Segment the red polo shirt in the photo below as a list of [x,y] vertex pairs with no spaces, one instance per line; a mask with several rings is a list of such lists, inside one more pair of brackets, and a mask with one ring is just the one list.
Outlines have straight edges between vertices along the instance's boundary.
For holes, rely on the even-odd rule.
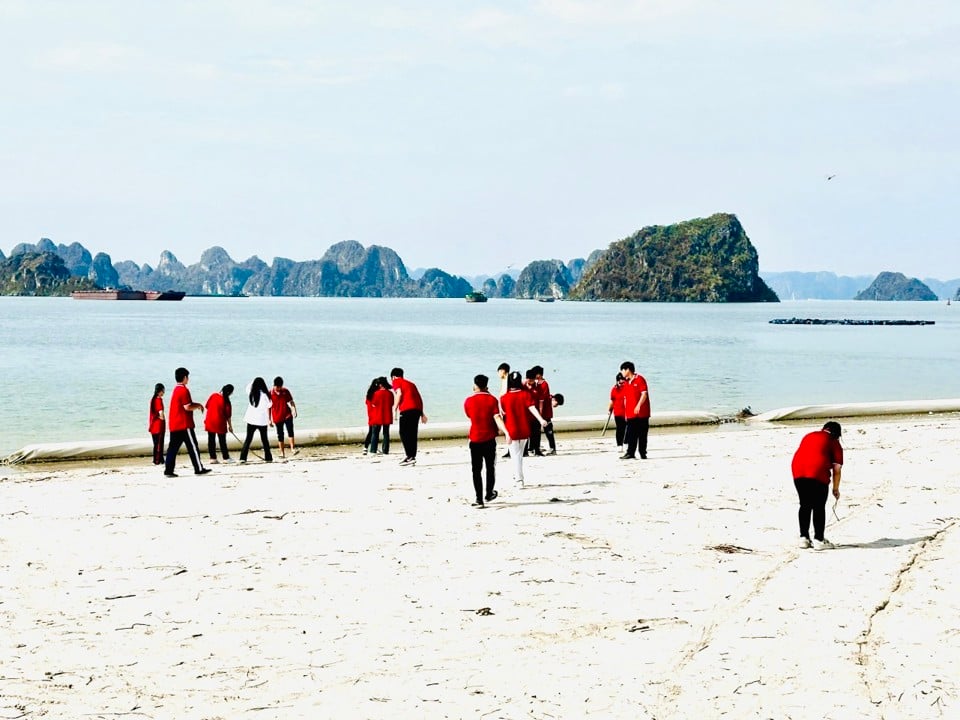
[[528,409],[534,405],[530,393],[522,390],[510,390],[500,398],[500,404],[507,432],[511,440],[522,440],[531,437],[527,418],[530,414]]
[[496,439],[498,429],[494,418],[500,411],[499,403],[495,397],[487,391],[477,391],[466,399],[464,403],[464,412],[471,422],[469,433],[469,441],[476,443],[487,442]]
[[193,403],[191,395],[188,389],[185,385],[178,383],[173,389],[170,402],[168,417],[168,427],[171,432],[175,432],[193,428],[195,427],[192,411],[187,411],[184,406],[189,405]]
[[829,485],[833,464],[843,465],[843,451],[839,441],[824,430],[808,433],[802,440],[792,460],[792,471],[794,479],[799,478],[810,478]]
[[416,410],[423,411],[423,402],[416,385],[412,382],[403,378],[394,378],[392,381],[393,388],[400,391],[400,403],[397,410],[402,413],[411,410]]
[[636,411],[636,406],[643,392],[648,390],[647,384],[642,375],[634,375],[633,379],[624,382],[622,387],[624,402],[624,416],[626,419],[639,418],[650,418],[650,410],[649,391],[646,398],[638,413]]

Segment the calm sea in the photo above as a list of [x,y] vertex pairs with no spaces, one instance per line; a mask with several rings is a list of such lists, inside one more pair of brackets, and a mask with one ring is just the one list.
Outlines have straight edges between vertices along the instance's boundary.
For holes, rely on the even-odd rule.
[[[481,372],[493,377],[500,361],[521,370],[543,364],[552,389],[566,396],[565,415],[603,414],[619,362],[631,358],[650,385],[653,410],[706,410],[729,415],[748,405],[756,412],[800,404],[960,397],[960,304],[805,301],[750,305],[585,303],[496,300],[474,305],[459,300],[300,298],[187,298],[181,302],[102,302],[52,298],[4,298],[0,299],[0,369],[10,391],[0,406],[0,457],[28,443],[146,436],[147,404],[156,381],[173,387],[176,366],[190,368],[193,398],[200,403],[227,382],[237,387],[235,406],[243,413],[242,388],[255,376],[283,376],[299,407],[298,427],[307,429],[366,424],[363,397],[370,380],[399,365],[420,388],[430,421],[461,421],[463,398],[471,392],[473,375]],[[919,327],[771,326],[770,318],[795,317],[935,320],[936,325]]]

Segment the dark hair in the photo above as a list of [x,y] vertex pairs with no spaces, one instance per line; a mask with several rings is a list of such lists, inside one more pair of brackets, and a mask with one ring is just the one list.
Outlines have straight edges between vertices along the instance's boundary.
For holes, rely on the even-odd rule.
[[403,369],[398,367],[396,367],[391,370],[390,374],[391,378],[403,378],[404,374]]
[[224,398],[228,398],[232,394],[234,390],[234,386],[231,384],[227,384],[222,387],[221,392]]
[[510,366],[508,363],[504,362],[499,365],[497,369],[499,371],[504,371],[508,373],[510,372]]
[[617,382],[621,382],[625,380],[625,379],[622,373],[618,372],[615,378],[616,383]]
[[535,374],[536,375],[540,375],[542,376],[544,372],[544,368],[543,367],[539,365],[535,365],[532,369]]
[[483,390],[487,390],[488,386],[489,378],[483,374],[479,374],[474,377],[474,383],[478,389]]
[[516,371],[512,371],[508,376],[507,381],[507,389],[519,389],[522,387],[522,383],[523,379],[520,373]]
[[564,403],[564,398],[563,394],[559,393],[553,394],[553,398],[558,406],[562,406]]
[[263,378],[258,376],[252,381],[249,397],[249,401],[252,406],[259,406],[261,394],[266,394],[269,398],[269,390]]
[[273,383],[275,387],[282,387],[283,385],[283,378],[280,376],[276,376]]
[[156,383],[154,391],[152,398],[158,397],[159,393],[165,391],[165,386],[161,383]]
[[526,371],[525,375],[526,379],[530,380],[534,380],[536,376],[536,372],[534,368],[531,368]]
[[380,376],[378,379],[379,385],[384,389],[388,390],[392,390],[391,385],[385,376]]
[[371,383],[366,393],[366,401],[371,402],[376,391],[381,388],[381,378],[374,378]]
[[834,421],[830,421],[824,424],[822,429],[835,438],[839,438],[842,432],[841,427],[839,423]]
[[186,368],[182,367],[178,367],[175,371],[175,379],[177,383],[179,383],[189,376],[189,372]]
[[620,369],[621,371],[625,370],[629,370],[631,373],[635,373],[635,367],[632,361],[626,361],[621,364]]

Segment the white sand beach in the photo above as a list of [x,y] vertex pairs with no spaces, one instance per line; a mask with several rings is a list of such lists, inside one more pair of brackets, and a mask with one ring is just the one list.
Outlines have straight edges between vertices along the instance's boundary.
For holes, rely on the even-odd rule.
[[416,467],[398,467],[399,456],[363,457],[357,448],[305,451],[287,463],[214,466],[212,474],[196,478],[183,455],[179,478],[167,479],[148,460],[0,469],[0,720],[27,718],[657,718],[945,718],[960,717],[960,595],[954,586],[960,564],[959,415],[843,421],[846,459],[837,520],[828,509],[827,536],[839,546],[823,553],[797,548],[796,501],[788,464],[800,438],[823,421],[759,427],[732,425],[690,432],[653,429],[648,461],[619,461],[612,438],[558,435],[559,455],[526,461],[527,488],[514,487],[508,462],[498,463],[500,497],[482,510],[470,507],[472,489],[466,443],[422,443]]

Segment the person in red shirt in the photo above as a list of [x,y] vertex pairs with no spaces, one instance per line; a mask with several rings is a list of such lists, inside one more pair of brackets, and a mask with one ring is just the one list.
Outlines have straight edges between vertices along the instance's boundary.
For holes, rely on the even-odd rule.
[[153,443],[153,464],[159,465],[164,463],[164,453],[163,449],[166,424],[164,410],[163,397],[166,387],[161,383],[157,383],[149,405],[148,431],[151,435]]
[[[843,461],[843,450],[839,440],[842,432],[840,424],[830,420],[819,430],[805,435],[793,457],[791,469],[799,499],[799,511],[800,547],[821,550],[835,547],[825,536],[825,507],[832,479],[832,495],[838,500],[840,496],[839,488]],[[813,518],[814,538],[812,542],[809,536],[811,513]]]
[[204,468],[200,461],[200,453],[194,429],[193,411],[204,410],[203,405],[193,402],[188,388],[189,372],[186,368],[180,367],[175,370],[175,378],[177,383],[172,392],[168,416],[168,424],[170,432],[170,439],[165,462],[165,477],[178,477],[174,471],[176,456],[181,446],[185,445],[196,475],[210,473],[210,468]]
[[378,454],[377,448],[380,442],[381,431],[383,437],[382,454],[389,454],[389,432],[393,417],[392,408],[393,410],[394,397],[389,384],[385,377],[381,377],[373,379],[366,395],[366,404],[368,423],[368,431],[364,443],[364,454]]
[[394,413],[398,415],[398,430],[405,453],[405,458],[400,464],[404,466],[416,465],[419,423],[427,423],[427,417],[423,411],[423,401],[416,385],[412,382],[404,378],[404,372],[402,368],[396,367],[391,370],[391,382],[395,398],[394,407]]
[[277,376],[274,380],[274,385],[270,393],[271,407],[271,419],[276,428],[278,439],[279,450],[281,458],[285,458],[284,443],[284,430],[286,429],[289,447],[292,454],[297,454],[294,441],[294,425],[293,420],[296,416],[296,405],[289,390],[283,386],[283,377]]
[[204,427],[208,434],[208,452],[211,463],[218,463],[216,449],[218,440],[222,457],[225,463],[230,461],[227,445],[226,432],[233,432],[232,423],[232,406],[230,398],[234,389],[233,384],[226,384],[221,390],[210,395],[206,403],[206,412],[204,418]]
[[650,410],[650,403],[647,383],[644,377],[636,373],[634,363],[627,361],[621,364],[620,371],[624,378],[624,382],[622,391],[624,404],[625,434],[626,451],[619,459],[635,459],[638,450],[641,459],[647,459],[647,441],[649,428]]
[[[529,425],[529,435],[525,454],[533,454],[537,456],[543,456],[544,454],[541,448],[541,437],[542,431],[545,426],[538,422],[532,415],[528,415],[527,418]],[[533,403],[538,412],[541,413],[542,397],[541,389],[536,382],[536,372],[535,368],[529,368],[525,374],[525,378],[524,389],[528,392]]]
[[[479,373],[474,379],[473,392],[464,402],[464,412],[470,420],[469,441],[473,481],[476,499],[472,506],[482,508],[485,501],[490,502],[498,496],[495,486],[496,439],[498,432],[496,420],[501,412],[498,400],[488,390],[489,377]],[[486,492],[484,492],[482,472],[485,463],[486,469]]]
[[623,385],[625,381],[623,374],[618,372],[615,379],[615,385],[611,388],[610,395],[610,401],[607,412],[612,414],[615,422],[615,435],[617,448],[621,453],[625,435],[626,422],[624,414],[625,412],[623,394]]
[[546,424],[536,407],[531,395],[524,387],[523,378],[519,372],[514,371],[509,374],[507,385],[508,390],[500,399],[502,430],[507,438],[510,451],[510,456],[513,460],[515,481],[523,488],[524,482],[523,467],[522,463],[526,444],[530,434],[530,424],[527,418],[530,414],[538,421],[541,427]]
[[538,394],[538,409],[540,413],[547,422],[543,429],[543,435],[546,437],[550,450],[545,454],[550,455],[556,455],[556,443],[552,420],[554,415],[553,410],[556,405],[553,401],[553,397],[549,385],[543,376],[544,370],[542,366],[537,365],[533,368],[535,375],[535,381]]

